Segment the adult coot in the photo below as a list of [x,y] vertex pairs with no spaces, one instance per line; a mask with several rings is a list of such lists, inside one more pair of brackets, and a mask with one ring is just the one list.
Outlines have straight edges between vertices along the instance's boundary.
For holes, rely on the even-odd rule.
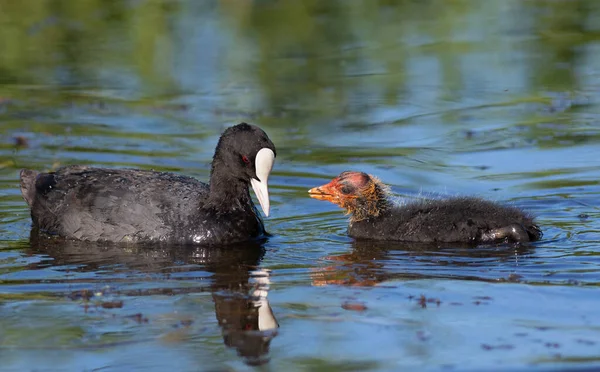
[[228,244],[260,237],[265,234],[263,222],[251,199],[248,186],[251,185],[267,217],[270,206],[267,183],[276,153],[275,147],[265,132],[256,126],[242,123],[225,130],[218,142],[212,162],[209,185],[192,178],[168,173],[128,169],[123,170],[74,166],[62,167],[55,172],[43,173],[25,169],[20,172],[21,193],[31,209],[33,225],[43,232],[79,240],[115,242],[150,242],[212,244]]
[[393,203],[388,197],[388,187],[372,176],[361,172],[344,172],[327,184],[309,190],[310,197],[329,201],[347,210],[351,217],[348,231],[350,236],[360,239],[387,240],[430,243],[439,242],[486,243],[535,241],[541,238],[542,233],[531,216],[517,208],[505,206],[475,197],[453,197],[445,199],[433,199],[416,201],[401,205]]

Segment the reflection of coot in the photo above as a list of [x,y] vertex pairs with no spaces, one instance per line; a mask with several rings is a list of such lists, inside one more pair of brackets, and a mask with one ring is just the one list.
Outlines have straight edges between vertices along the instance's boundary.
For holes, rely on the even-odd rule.
[[227,129],[218,142],[213,159],[209,184],[205,184],[193,178],[167,173],[128,169],[123,170],[72,166],[60,168],[56,172],[42,173],[31,170],[21,170],[21,193],[31,209],[33,225],[45,232],[77,240],[117,242],[149,242],[199,244],[227,244],[249,240],[264,235],[263,222],[250,197],[249,188],[250,183],[265,214],[269,214],[268,178],[274,162],[275,148],[265,132],[257,127],[243,123]]
[[[95,271],[102,267],[105,272],[110,265],[118,266],[121,273],[125,269],[140,272],[159,273],[181,272],[181,268],[189,266],[198,271],[198,264],[205,270],[213,273],[210,289],[215,305],[216,317],[221,328],[225,345],[235,348],[248,364],[255,365],[267,362],[270,342],[277,334],[278,325],[267,299],[269,279],[268,271],[258,268],[264,254],[263,242],[251,242],[229,245],[225,248],[193,246],[166,247],[135,245],[125,250],[119,245],[103,245],[95,243],[48,238],[34,230],[31,234],[31,253],[47,255],[53,258],[51,264],[55,266],[76,265],[75,271]],[[201,288],[189,288],[174,289],[170,288],[163,291],[178,291],[182,293],[205,291]],[[159,289],[148,289],[146,294],[143,290],[137,290],[130,295],[148,295],[156,293],[164,293]],[[48,261],[41,264],[33,264],[29,267],[47,267]]]
[[252,365],[258,365],[266,363],[269,359],[265,357],[268,353],[271,339],[276,336],[276,331],[279,326],[274,316],[267,299],[269,276],[268,271],[260,270],[252,273],[256,283],[249,299],[247,295],[228,292],[213,292],[213,298],[215,302],[216,313],[219,324],[222,328],[224,342],[227,346],[236,348],[240,356],[245,357],[247,362]]
[[455,197],[443,199],[422,200],[402,205],[396,205],[389,200],[387,194],[387,187],[376,178],[361,172],[343,172],[329,183],[309,190],[310,196],[316,199],[329,201],[347,210],[351,217],[348,232],[350,236],[360,239],[420,242],[460,242],[473,244],[507,242],[528,242],[540,239],[543,233],[534,222],[532,217],[517,208],[505,206],[489,201],[472,197]]
[[[326,261],[333,261],[326,266],[315,269],[311,275],[313,285],[331,285],[370,286],[392,280],[437,279],[448,279],[489,281],[493,282],[518,280],[519,276],[513,271],[521,261],[533,252],[534,246],[520,245],[499,248],[483,247],[472,248],[472,245],[456,243],[440,245],[441,244],[366,240],[352,241],[352,250],[348,253],[324,257]],[[487,270],[500,266],[505,270]]]

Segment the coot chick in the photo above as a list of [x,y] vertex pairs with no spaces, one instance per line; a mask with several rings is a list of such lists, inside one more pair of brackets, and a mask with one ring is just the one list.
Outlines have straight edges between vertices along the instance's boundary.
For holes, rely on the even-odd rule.
[[443,242],[469,243],[473,244],[511,242],[528,242],[540,239],[543,233],[534,222],[533,217],[515,207],[503,206],[493,202],[473,197],[452,197],[445,199],[433,199],[416,201],[401,205],[393,203],[388,196],[388,187],[372,176],[361,172],[343,172],[329,183],[309,190],[310,197],[329,201],[345,209],[351,216],[348,231],[350,236],[360,239],[387,240],[430,243]]
[[193,178],[169,173],[129,169],[110,169],[81,166],[66,166],[54,172],[44,173],[25,169],[20,172],[21,192],[30,208],[34,227],[46,233],[78,240],[139,243],[146,242],[157,242],[185,244],[228,244],[259,238],[265,234],[263,222],[249,194],[249,184],[253,189],[265,214],[269,215],[270,204],[267,184],[276,153],[275,146],[263,130],[253,125],[242,123],[225,130],[218,142],[212,162],[209,185]]

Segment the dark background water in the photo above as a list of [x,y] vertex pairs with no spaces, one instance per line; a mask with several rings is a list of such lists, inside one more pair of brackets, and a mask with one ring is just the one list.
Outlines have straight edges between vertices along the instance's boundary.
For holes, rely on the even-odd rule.
[[[266,370],[482,370],[552,369],[600,366],[600,320],[597,288],[600,283],[600,184],[600,2],[593,0],[319,1],[111,1],[101,0],[54,1],[0,1],[0,370],[76,370],[245,370],[258,363]],[[279,149],[271,182],[272,216],[264,222],[274,236],[262,245],[219,250],[122,249],[81,243],[29,242],[30,219],[17,182],[20,167],[50,170],[67,163],[177,171],[206,180],[216,140],[223,129],[242,120],[264,127]],[[528,246],[467,249],[450,246],[420,250],[407,245],[355,243],[345,235],[347,217],[333,205],[307,198],[307,190],[349,169],[370,172],[389,184],[398,196],[473,194],[517,205],[536,214],[545,234],[543,241]],[[270,313],[257,314],[256,289],[268,290]],[[255,331],[258,318],[272,320],[269,331]]]

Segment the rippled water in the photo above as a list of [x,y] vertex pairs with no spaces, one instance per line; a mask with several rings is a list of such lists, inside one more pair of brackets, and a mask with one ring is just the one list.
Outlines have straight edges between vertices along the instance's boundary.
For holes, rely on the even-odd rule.
[[[547,370],[600,366],[600,320],[597,287],[600,283],[600,184],[600,4],[595,1],[340,1],[238,2],[234,1],[58,2],[23,1],[0,6],[0,220],[0,370],[136,370],[245,370],[256,364],[271,370]],[[278,155],[271,182],[272,214],[264,223],[273,237],[260,244],[218,249],[121,248],[73,242],[30,241],[30,217],[18,189],[18,169],[49,170],[68,163],[176,171],[206,180],[217,137],[224,128],[242,120],[264,127],[277,147]],[[345,169],[370,172],[389,184],[399,199],[428,194],[472,194],[517,205],[537,215],[545,237],[535,244],[468,249],[449,245],[425,248],[403,244],[354,242],[346,236],[347,217],[333,205],[308,198],[306,190],[327,181]]]

